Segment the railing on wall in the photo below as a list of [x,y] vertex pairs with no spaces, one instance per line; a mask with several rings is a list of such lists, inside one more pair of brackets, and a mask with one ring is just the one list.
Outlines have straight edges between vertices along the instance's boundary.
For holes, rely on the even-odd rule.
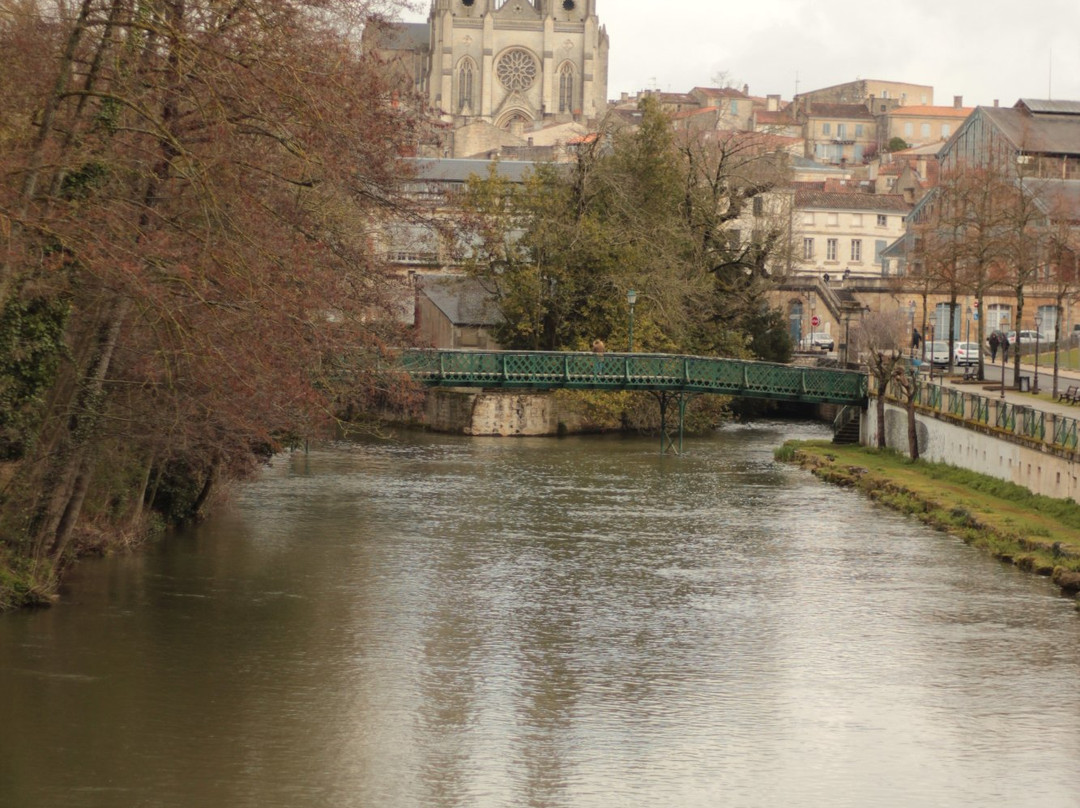
[[[915,402],[920,408],[942,413],[962,421],[989,427],[1008,434],[1041,442],[1056,448],[1073,451],[1078,450],[1078,433],[1080,429],[1080,419],[1041,410],[1031,406],[1015,404],[999,398],[973,393],[920,380],[917,384]],[[907,402],[895,386],[890,385],[885,397],[902,406]]]

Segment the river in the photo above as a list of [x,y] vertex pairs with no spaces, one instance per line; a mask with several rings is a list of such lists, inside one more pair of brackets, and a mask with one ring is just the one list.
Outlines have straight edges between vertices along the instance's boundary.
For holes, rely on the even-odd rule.
[[823,436],[820,425],[779,423],[727,427],[711,437],[688,439],[686,456],[660,457],[657,441],[644,438],[486,439],[420,435],[328,447],[281,458],[208,521],[134,555],[88,561],[79,567],[62,602],[49,610],[0,616],[0,807],[55,808],[337,808],[571,808],[741,806],[1030,806],[1080,807],[1080,614],[1048,582],[994,561],[951,538],[771,458],[786,437]]

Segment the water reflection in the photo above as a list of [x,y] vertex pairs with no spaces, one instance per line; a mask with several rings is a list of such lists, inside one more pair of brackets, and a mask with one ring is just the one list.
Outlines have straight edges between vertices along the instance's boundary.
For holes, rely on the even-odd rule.
[[225,513],[151,553],[87,565],[74,583],[71,605],[0,620],[0,692],[19,695],[0,702],[0,804],[48,806],[473,806],[760,805],[775,802],[804,806],[1080,805],[1079,621],[1044,581],[1021,575],[919,525],[771,459],[790,424],[728,429],[680,458],[660,458],[653,441],[620,439],[478,440],[411,436],[397,442],[344,446],[283,459]]

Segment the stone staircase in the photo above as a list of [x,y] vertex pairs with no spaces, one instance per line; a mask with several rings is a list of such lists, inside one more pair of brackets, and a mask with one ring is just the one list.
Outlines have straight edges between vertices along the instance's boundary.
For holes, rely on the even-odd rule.
[[848,406],[841,409],[834,422],[834,434],[832,442],[836,444],[851,445],[859,443],[861,428],[861,408]]

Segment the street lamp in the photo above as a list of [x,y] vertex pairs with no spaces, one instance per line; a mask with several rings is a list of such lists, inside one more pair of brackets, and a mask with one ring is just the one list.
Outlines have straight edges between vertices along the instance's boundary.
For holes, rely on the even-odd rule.
[[635,290],[631,289],[627,291],[626,297],[629,307],[629,320],[628,343],[628,352],[633,354],[633,334],[634,308],[636,301],[637,294]]
[[[1001,352],[1002,358],[1001,385],[1000,396],[1003,401],[1005,398],[1005,385],[1006,363],[1006,358],[1007,350],[1003,347]],[[1007,333],[1005,338],[1007,341]]]
[[911,335],[911,348],[910,352],[912,361],[914,359],[914,351],[916,346],[914,322],[915,322],[916,304],[915,300],[910,300],[908,306]]
[[1038,375],[1039,357],[1039,349],[1041,333],[1041,326],[1043,321],[1042,312],[1036,312],[1034,319],[1036,327],[1035,365],[1032,389],[1033,393],[1037,394],[1039,389]]
[[933,383],[934,355],[934,335],[935,329],[934,324],[932,321],[929,325],[929,381]]

